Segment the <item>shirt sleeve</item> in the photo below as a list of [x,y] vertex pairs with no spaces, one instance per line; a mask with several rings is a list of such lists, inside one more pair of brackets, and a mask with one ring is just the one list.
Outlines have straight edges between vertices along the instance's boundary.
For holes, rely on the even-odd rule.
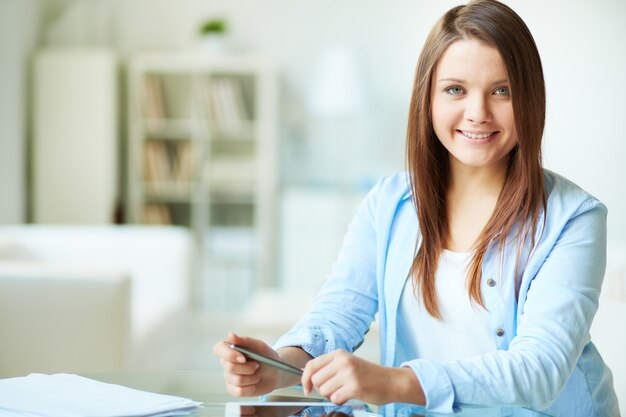
[[349,227],[337,260],[332,267],[332,271],[317,297],[312,307],[302,319],[287,333],[280,338],[273,347],[277,349],[288,346],[298,346],[314,357],[340,348],[351,353],[361,344],[378,308],[376,281],[376,238],[374,222],[378,199],[382,193],[380,181],[368,194],[359,207]]
[[589,338],[589,330],[596,311],[606,262],[606,207],[591,197],[566,221],[557,234],[545,236],[546,248],[533,255],[524,274],[522,287],[529,289],[519,297],[524,297],[523,310],[519,316],[516,333],[507,350],[502,350],[467,359],[442,363],[419,359],[407,362],[402,365],[411,367],[422,384],[427,400],[427,410],[437,412],[452,412],[452,405],[473,404],[504,406],[523,406],[544,410],[556,399],[569,378]]

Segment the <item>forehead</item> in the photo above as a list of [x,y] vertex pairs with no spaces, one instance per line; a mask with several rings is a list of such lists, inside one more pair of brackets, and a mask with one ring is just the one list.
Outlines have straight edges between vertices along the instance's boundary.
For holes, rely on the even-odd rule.
[[462,39],[456,41],[449,45],[442,55],[437,65],[435,72],[435,81],[444,78],[449,78],[468,81],[472,80],[477,81],[483,80],[506,79],[507,75],[506,67],[502,58],[498,50],[494,47],[483,42],[473,39]]

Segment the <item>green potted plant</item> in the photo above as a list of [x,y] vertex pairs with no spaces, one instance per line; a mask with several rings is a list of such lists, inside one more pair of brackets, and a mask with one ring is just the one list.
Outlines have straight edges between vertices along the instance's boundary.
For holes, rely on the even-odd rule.
[[228,26],[226,20],[222,18],[211,18],[200,23],[199,30],[199,43],[200,49],[204,52],[213,54],[225,52],[226,47],[226,38]]
[[226,21],[223,19],[210,19],[203,22],[200,27],[200,33],[202,36],[209,35],[221,34],[222,35],[226,33],[227,27]]

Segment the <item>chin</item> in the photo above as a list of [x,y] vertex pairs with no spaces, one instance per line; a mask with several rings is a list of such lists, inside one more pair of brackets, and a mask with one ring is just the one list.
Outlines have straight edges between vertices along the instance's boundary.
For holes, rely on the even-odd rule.
[[499,166],[501,161],[507,156],[496,158],[492,156],[487,157],[483,157],[475,155],[454,155],[454,157],[461,165],[472,168],[493,168]]

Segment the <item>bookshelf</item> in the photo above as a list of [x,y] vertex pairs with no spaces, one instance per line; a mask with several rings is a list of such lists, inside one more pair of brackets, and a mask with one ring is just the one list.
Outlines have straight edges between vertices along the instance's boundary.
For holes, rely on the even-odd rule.
[[197,261],[192,299],[195,306],[205,310],[227,311],[238,307],[256,287],[273,285],[274,281],[275,233],[275,210],[277,186],[277,88],[275,71],[271,63],[258,56],[207,56],[177,53],[145,53],[131,57],[128,67],[128,122],[127,211],[130,222],[145,224],[168,224],[188,227],[192,231],[197,248]]

